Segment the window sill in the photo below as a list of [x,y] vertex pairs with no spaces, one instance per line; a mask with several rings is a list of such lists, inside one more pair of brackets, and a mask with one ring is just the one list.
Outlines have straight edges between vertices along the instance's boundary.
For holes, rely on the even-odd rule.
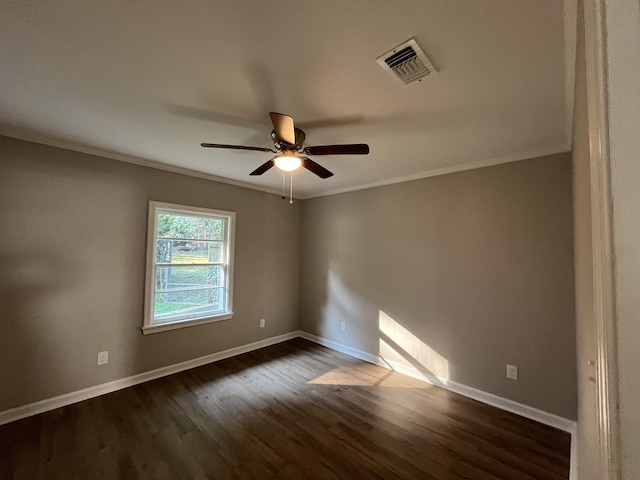
[[192,320],[182,320],[169,323],[165,323],[152,325],[147,325],[142,328],[142,332],[144,335],[158,333],[166,331],[211,323],[221,321],[228,320],[233,317],[233,312],[211,317]]

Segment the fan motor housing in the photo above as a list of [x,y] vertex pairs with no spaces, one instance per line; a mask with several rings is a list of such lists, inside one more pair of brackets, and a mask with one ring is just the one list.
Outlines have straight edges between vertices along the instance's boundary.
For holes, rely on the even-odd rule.
[[[298,128],[294,128],[295,134],[296,143],[293,147],[297,150],[300,150],[306,138],[306,135],[304,131]],[[279,150],[283,149],[283,146],[286,150],[287,143],[280,140],[277,136],[275,130],[272,130],[271,137],[274,142],[274,146]]]

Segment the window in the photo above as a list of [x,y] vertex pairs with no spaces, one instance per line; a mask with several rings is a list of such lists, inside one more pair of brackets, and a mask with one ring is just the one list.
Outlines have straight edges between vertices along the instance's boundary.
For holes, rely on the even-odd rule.
[[235,213],[151,201],[149,205],[147,252],[147,263],[144,334],[232,318],[232,286],[234,229]]

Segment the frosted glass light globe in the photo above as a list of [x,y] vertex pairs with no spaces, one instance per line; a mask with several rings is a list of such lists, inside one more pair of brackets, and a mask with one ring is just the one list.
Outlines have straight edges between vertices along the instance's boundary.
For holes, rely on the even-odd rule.
[[292,171],[300,167],[302,163],[301,159],[299,157],[292,155],[281,155],[275,158],[275,165],[280,169],[284,171]]

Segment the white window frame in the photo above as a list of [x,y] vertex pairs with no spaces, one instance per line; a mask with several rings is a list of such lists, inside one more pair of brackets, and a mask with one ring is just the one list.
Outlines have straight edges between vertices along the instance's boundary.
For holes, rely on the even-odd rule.
[[[154,201],[149,201],[147,244],[145,290],[145,301],[144,320],[142,332],[147,334],[231,319],[233,315],[233,276],[234,254],[235,224],[235,212],[226,211]],[[180,318],[170,321],[154,322],[154,307],[156,288],[156,274],[157,270],[156,255],[157,229],[157,218],[160,213],[169,214],[207,217],[225,218],[225,224],[223,246],[223,267],[225,272],[223,286],[225,298],[225,307],[223,312],[218,314]]]

